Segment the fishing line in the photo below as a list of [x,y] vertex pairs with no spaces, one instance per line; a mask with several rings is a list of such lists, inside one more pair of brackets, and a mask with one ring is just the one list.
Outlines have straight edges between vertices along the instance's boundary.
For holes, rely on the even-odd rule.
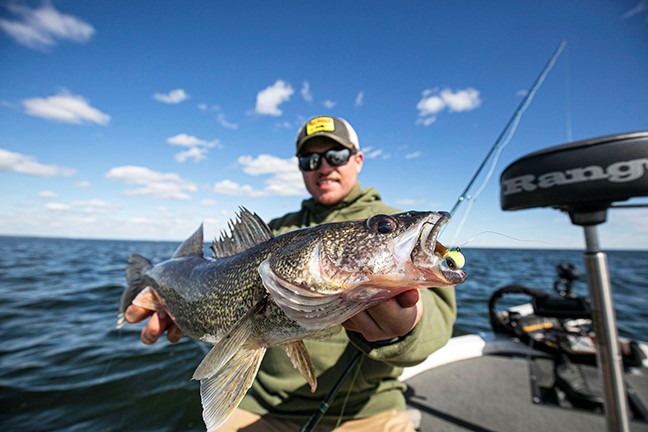
[[362,351],[357,350],[340,377],[335,383],[333,387],[329,392],[318,408],[303,427],[300,432],[310,432],[317,426],[324,415],[335,398],[341,386],[346,380],[355,366],[359,363],[363,356]]
[[[533,98],[555,64],[558,58],[566,45],[566,41],[562,40],[552,56],[539,75],[505,126],[465,188],[458,198],[450,212],[453,217],[461,203],[467,200],[473,202],[484,189],[493,174],[496,165],[500,154],[503,149],[511,140],[518,126],[522,116],[530,104]],[[489,171],[478,191],[474,196],[469,197],[468,193],[488,161],[494,155]],[[460,230],[457,230],[455,236],[458,236]],[[505,141],[501,141],[506,137]]]
[[534,239],[523,239],[515,237],[499,232],[486,230],[478,233],[474,236],[465,242],[457,246],[462,248],[471,243],[478,237],[484,234],[491,234],[500,236],[508,238],[514,240],[518,242],[533,243],[541,243],[545,245],[556,246],[560,245],[560,243]]
[[532,94],[527,100],[528,102],[514,114],[514,121],[509,130],[506,140],[499,145],[498,145],[493,157],[489,170],[480,186],[475,194],[471,196],[469,195],[466,197],[470,204],[467,208],[450,244],[454,245],[459,234],[471,210],[473,205],[485,188],[493,175],[502,151],[510,142],[518,127],[523,113],[525,112],[533,98]]
[[355,373],[351,382],[345,398],[342,405],[340,413],[335,428],[339,427],[342,421],[343,416],[351,393],[360,371],[364,360],[364,356],[361,356],[357,365]]

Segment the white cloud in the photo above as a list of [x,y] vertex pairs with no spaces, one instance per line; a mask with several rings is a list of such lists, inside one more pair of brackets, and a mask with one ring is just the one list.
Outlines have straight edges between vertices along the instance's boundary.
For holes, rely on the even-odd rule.
[[199,109],[203,111],[212,111],[216,112],[216,119],[219,124],[224,127],[228,129],[232,129],[234,130],[238,129],[239,125],[231,122],[226,119],[225,115],[222,111],[221,107],[217,105],[212,105],[211,108],[208,104],[202,103],[198,105]]
[[159,93],[155,93],[153,96],[154,99],[160,102],[168,104],[177,104],[183,102],[191,97],[182,89],[175,89],[166,94]]
[[239,164],[243,166],[243,171],[248,174],[253,175],[276,174],[293,176],[294,175],[298,175],[301,180],[301,175],[297,168],[296,158],[283,159],[267,154],[261,154],[255,158],[246,155],[238,158]]
[[216,205],[216,201],[212,199],[204,199],[200,201],[200,205],[204,207],[212,207]]
[[75,185],[80,188],[87,188],[91,186],[91,183],[88,181],[80,181],[75,184]]
[[57,211],[55,212],[64,211],[68,211],[72,208],[69,205],[61,203],[56,202],[52,202],[44,205],[44,208],[49,211]]
[[272,86],[269,86],[257,94],[255,110],[257,114],[263,115],[278,116],[282,115],[282,111],[279,109],[279,105],[289,100],[294,92],[293,88],[288,84],[281,80],[277,80]]
[[72,176],[76,171],[70,168],[42,164],[36,161],[33,157],[19,153],[13,152],[0,148],[0,172],[6,171],[38,176]]
[[327,109],[331,109],[335,107],[336,104],[337,103],[331,100],[328,99],[323,102],[323,106]]
[[422,154],[422,152],[418,151],[410,153],[409,153],[405,155],[405,158],[408,159],[412,159],[420,157]]
[[60,41],[68,40],[80,43],[88,42],[95,32],[93,26],[76,17],[58,12],[52,4],[46,3],[38,8],[32,9],[19,3],[11,2],[5,6],[16,16],[16,20],[0,18],[0,28],[10,36],[18,43],[29,48],[42,50],[54,46]]
[[379,156],[383,154],[383,150],[381,149],[378,149],[374,150],[370,150],[372,151],[366,150],[365,153],[366,158],[370,159],[374,159],[379,157]]
[[464,90],[460,90],[456,92],[447,89],[441,90],[441,96],[451,112],[460,112],[473,110],[477,108],[481,105],[480,93],[477,89],[469,88]]
[[310,84],[309,83],[305,81],[302,86],[302,87],[300,91],[302,96],[304,100],[308,102],[312,102],[314,98],[314,96],[310,88]]
[[98,199],[92,199],[88,200],[75,201],[73,204],[78,207],[83,207],[87,208],[88,207],[104,209],[111,209],[116,207],[116,206],[104,200]]
[[93,123],[106,126],[111,119],[110,115],[106,114],[95,108],[89,105],[88,101],[81,96],[72,94],[65,90],[63,90],[56,95],[45,98],[34,98],[23,100],[22,104],[25,110],[26,114],[54,121],[76,124]]
[[197,189],[196,185],[190,181],[183,179],[178,175],[174,173],[160,173],[141,166],[119,166],[111,169],[105,175],[108,179],[119,181],[126,184],[139,185],[139,188],[126,189],[123,195],[132,196],[145,196],[150,195],[158,198],[167,199],[186,200],[190,199],[189,192],[195,192]]
[[419,124],[427,127],[436,122],[436,116],[435,116],[429,115],[431,116],[423,117],[419,117],[416,122],[416,124]]
[[175,154],[174,158],[177,162],[182,163],[189,159],[193,159],[194,162],[197,162],[206,158],[207,149],[199,147],[192,147],[185,151],[180,152]]
[[428,126],[434,123],[437,119],[437,115],[444,110],[451,112],[461,112],[474,110],[481,105],[480,92],[473,88],[462,89],[455,92],[449,89],[437,90],[439,89],[432,90],[428,89],[423,92],[421,100],[417,104],[417,108],[419,112],[418,118],[416,123]]
[[237,183],[230,180],[224,180],[214,184],[214,192],[224,195],[237,196],[262,196],[266,194],[260,190],[255,190],[252,186],[248,185],[242,185]]
[[219,194],[241,196],[300,196],[306,193],[301,174],[297,167],[296,158],[283,159],[273,156],[265,154],[261,154],[255,158],[251,156],[243,156],[239,157],[238,162],[243,168],[243,172],[252,176],[269,175],[270,177],[264,181],[264,187],[261,189],[257,189],[249,185],[243,185],[230,180],[224,180],[214,185],[214,191]]
[[216,116],[217,122],[222,126],[228,129],[232,129],[235,130],[239,128],[238,124],[227,121],[224,114],[222,112],[218,112]]
[[92,199],[88,200],[73,201],[73,205],[74,209],[80,210],[83,214],[88,215],[93,215],[104,214],[114,209],[118,208],[118,206],[103,200],[99,199]]
[[440,96],[433,94],[433,90],[425,90],[422,95],[422,98],[417,105],[420,115],[424,115],[435,114],[441,111],[445,108],[446,104]]
[[207,141],[191,135],[185,133],[181,133],[174,136],[170,137],[166,140],[169,144],[187,147],[199,147],[212,148],[220,145],[219,140],[215,140]]
[[360,107],[364,105],[364,92],[359,92],[355,100],[355,105],[356,107]]
[[43,190],[38,193],[38,196],[43,198],[47,198],[49,199],[54,198],[58,195],[55,192],[47,190]]
[[183,133],[167,138],[167,143],[178,146],[187,147],[189,149],[178,153],[174,156],[175,160],[181,163],[185,162],[188,159],[192,159],[196,162],[202,160],[206,157],[208,149],[209,148],[220,146],[220,142],[217,140],[207,141],[194,136]]

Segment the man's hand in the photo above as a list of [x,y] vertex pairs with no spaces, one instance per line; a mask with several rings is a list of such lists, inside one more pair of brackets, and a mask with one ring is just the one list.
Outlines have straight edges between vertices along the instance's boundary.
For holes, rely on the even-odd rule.
[[156,312],[134,305],[130,305],[125,312],[125,320],[130,323],[140,322],[149,317],[151,317],[141,333],[141,338],[142,342],[148,345],[155,343],[166,330],[167,338],[170,342],[174,343],[180,340],[184,334],[175,324],[170,316],[164,312]]
[[404,292],[378,305],[363,311],[346,321],[342,324],[346,329],[360,333],[367,341],[372,342],[403,336],[410,332],[421,319],[423,312],[423,303],[419,289],[413,289]]

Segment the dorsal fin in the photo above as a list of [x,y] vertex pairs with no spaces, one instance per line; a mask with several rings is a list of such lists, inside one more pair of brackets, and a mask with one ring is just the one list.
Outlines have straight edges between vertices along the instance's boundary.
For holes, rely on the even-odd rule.
[[274,236],[269,226],[255,213],[251,212],[243,207],[239,207],[240,210],[235,219],[230,220],[228,224],[229,228],[229,232],[222,231],[219,238],[214,240],[210,248],[215,258],[222,258],[238,254],[250,248],[273,238]]
[[173,256],[175,258],[190,256],[204,256],[203,226],[202,222],[198,229],[187,239],[178,247]]

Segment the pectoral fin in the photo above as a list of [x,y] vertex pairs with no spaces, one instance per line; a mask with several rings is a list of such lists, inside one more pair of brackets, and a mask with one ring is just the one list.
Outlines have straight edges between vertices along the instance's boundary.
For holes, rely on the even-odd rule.
[[237,407],[254,380],[266,350],[265,346],[258,348],[241,348],[231,359],[226,366],[210,378],[201,380],[200,385],[201,398],[203,409],[203,418],[208,431],[213,431],[225,422]]
[[192,379],[198,380],[202,380],[210,377],[217,373],[237,352],[249,337],[251,328],[251,320],[239,321],[232,331],[224,336],[210,351],[201,362],[196,369],[193,375]]
[[268,299],[264,295],[256,304],[239,319],[229,331],[215,345],[199,365],[195,371],[192,378],[198,380],[209,378],[218,372],[237,352],[241,347],[250,337],[253,331],[253,316],[263,309]]
[[299,371],[309,384],[311,389],[311,392],[314,393],[317,387],[317,381],[315,377],[314,370],[310,357],[302,340],[284,345],[286,352],[295,368]]

